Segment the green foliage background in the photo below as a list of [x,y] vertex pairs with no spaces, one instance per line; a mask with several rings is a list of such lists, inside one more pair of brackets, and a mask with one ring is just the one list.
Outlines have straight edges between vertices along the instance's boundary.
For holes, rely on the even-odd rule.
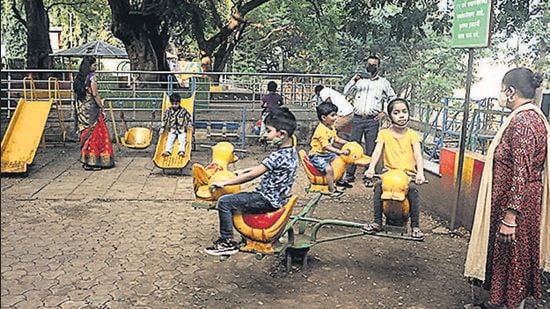
[[[364,68],[364,58],[373,53],[382,58],[382,72],[392,83],[398,93],[419,104],[441,103],[443,97],[451,95],[453,90],[465,86],[466,50],[450,48],[450,31],[452,23],[452,1],[419,0],[281,0],[268,2],[246,15],[247,26],[226,66],[226,70],[238,72],[257,72],[264,68],[287,72],[342,74],[341,89],[353,73]],[[547,84],[550,79],[548,53],[550,14],[549,1],[528,1],[500,0],[496,2],[493,35],[493,44],[490,48],[476,50],[476,57],[493,56],[497,60],[512,66],[528,66],[544,74]],[[62,47],[67,48],[95,40],[102,40],[119,47],[124,47],[110,32],[111,14],[107,0],[91,0],[58,2],[44,0],[52,26],[63,26]],[[193,38],[189,20],[200,10],[168,1],[161,14],[171,26],[171,51],[198,61],[198,47]],[[12,5],[24,15],[23,0],[2,0],[2,40],[7,49],[3,58],[24,58],[26,53],[25,28],[15,17]],[[204,29],[213,34],[219,25],[228,20],[232,13],[232,2],[224,0],[210,2],[198,1],[196,8],[214,3],[223,16],[201,16],[210,22]],[[517,47],[505,45],[511,37],[517,38]],[[161,10],[161,6],[156,5],[150,9]]]

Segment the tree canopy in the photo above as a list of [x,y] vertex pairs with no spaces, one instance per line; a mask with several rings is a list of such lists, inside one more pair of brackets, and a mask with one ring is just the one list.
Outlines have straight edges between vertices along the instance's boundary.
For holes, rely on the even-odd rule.
[[[105,40],[126,49],[133,70],[167,70],[166,50],[201,62],[204,70],[256,72],[262,70],[297,72],[342,74],[348,77],[365,66],[363,61],[370,53],[381,57],[383,71],[402,95],[413,97],[421,102],[432,102],[464,83],[465,67],[464,50],[449,48],[453,1],[425,0],[279,0],[237,0],[182,1],[164,0],[73,0],[62,2],[50,0],[2,0],[3,11],[10,13],[2,15],[3,40],[11,54],[16,55],[26,54],[28,68],[45,68],[53,66],[48,56],[47,26],[59,25],[63,26],[62,45],[67,48],[93,40]],[[494,7],[493,46],[480,52],[487,55],[498,54],[504,55],[502,60],[514,65],[527,65],[546,74],[548,81],[547,65],[549,5],[547,1],[497,0]],[[510,37],[516,37],[517,47],[501,47]]]

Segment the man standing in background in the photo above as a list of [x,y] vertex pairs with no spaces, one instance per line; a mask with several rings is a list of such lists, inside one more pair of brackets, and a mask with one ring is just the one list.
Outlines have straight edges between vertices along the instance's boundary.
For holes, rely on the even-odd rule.
[[[365,141],[364,150],[366,155],[371,156],[374,149],[381,119],[385,118],[385,103],[397,96],[389,81],[378,75],[380,67],[380,59],[376,56],[371,55],[367,59],[366,71],[371,75],[367,77],[362,76],[361,73],[356,73],[345,86],[344,91],[345,95],[351,92],[355,92],[354,101],[354,113],[352,121],[351,140],[362,144],[363,137]],[[355,177],[356,165],[349,165],[346,171],[345,181],[350,183],[355,181]],[[372,187],[373,183],[369,180],[365,180],[365,186]]]

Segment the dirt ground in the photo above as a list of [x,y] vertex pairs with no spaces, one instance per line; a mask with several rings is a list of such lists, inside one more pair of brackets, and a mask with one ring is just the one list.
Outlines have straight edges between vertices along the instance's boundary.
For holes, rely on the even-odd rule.
[[[421,213],[421,226],[425,233],[425,242],[417,242],[371,236],[360,236],[316,244],[309,250],[306,269],[298,260],[287,270],[284,255],[267,256],[258,261],[252,254],[239,253],[222,262],[216,257],[207,255],[204,250],[217,235],[217,212],[191,208],[192,199],[190,163],[183,171],[183,177],[177,173],[164,173],[152,165],[152,149],[139,151],[124,150],[117,152],[117,166],[111,170],[96,172],[83,171],[77,162],[78,148],[74,145],[63,148],[53,148],[44,153],[39,151],[27,177],[2,177],[2,308],[311,308],[405,308],[409,309],[460,308],[470,301],[470,288],[462,274],[467,246],[467,233],[451,236],[445,228],[447,223],[432,216],[426,210]],[[353,222],[364,222],[372,219],[372,191],[357,183],[339,199],[322,198],[312,217],[320,219],[337,219]],[[266,155],[261,148],[251,147],[240,161],[230,167],[235,170],[256,165]],[[299,197],[298,212],[311,197],[305,191],[307,180],[301,166],[293,190]],[[317,237],[354,234],[360,230],[335,225],[323,227]],[[543,300],[529,299],[526,308],[550,308],[550,286],[545,282]],[[207,164],[210,158],[208,151],[194,151],[192,161]],[[132,186],[143,178],[141,191],[130,197]],[[242,190],[250,190],[256,182],[244,186]]]

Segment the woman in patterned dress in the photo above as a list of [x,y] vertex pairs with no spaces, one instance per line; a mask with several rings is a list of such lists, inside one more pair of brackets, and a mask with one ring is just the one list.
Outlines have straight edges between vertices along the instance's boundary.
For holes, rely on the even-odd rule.
[[80,135],[81,156],[80,160],[85,170],[99,170],[103,168],[110,168],[114,166],[114,155],[108,129],[104,121],[105,115],[104,107],[98,92],[97,80],[94,73],[96,69],[96,59],[92,56],[85,56],[81,63],[79,71],[74,82],[74,88],[77,95],[76,106],[77,129]]
[[466,308],[505,308],[510,309],[523,308],[526,297],[541,298],[541,269],[550,270],[549,201],[548,196],[550,191],[548,161],[550,150],[549,142],[550,128],[543,114],[533,102],[537,88],[541,85],[542,77],[525,68],[515,68],[506,73],[503,79],[499,101],[501,106],[509,108],[512,112],[497,133],[492,143],[485,163],[465,269],[465,275],[489,292],[489,301],[467,305]]

